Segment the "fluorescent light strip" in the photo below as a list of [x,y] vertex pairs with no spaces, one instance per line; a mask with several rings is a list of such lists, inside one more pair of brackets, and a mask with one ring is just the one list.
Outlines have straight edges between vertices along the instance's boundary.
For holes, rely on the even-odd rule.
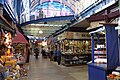
[[55,24],[56,25],[52,24],[29,24],[32,26],[61,26],[63,25],[59,25]]

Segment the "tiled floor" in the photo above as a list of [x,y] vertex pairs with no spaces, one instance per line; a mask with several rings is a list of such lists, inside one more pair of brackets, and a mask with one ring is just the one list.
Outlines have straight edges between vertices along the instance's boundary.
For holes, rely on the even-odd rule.
[[40,56],[38,60],[36,60],[34,56],[31,56],[30,59],[30,65],[29,76],[29,80],[88,80],[87,77],[88,79],[87,72],[87,65],[75,66],[70,67],[66,67],[62,65],[57,65],[57,63],[55,62],[49,61],[49,59],[44,59],[41,57]]

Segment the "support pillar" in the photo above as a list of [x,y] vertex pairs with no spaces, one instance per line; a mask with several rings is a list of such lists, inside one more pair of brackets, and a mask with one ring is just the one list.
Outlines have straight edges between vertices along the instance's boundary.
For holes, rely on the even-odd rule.
[[92,50],[92,57],[91,55],[92,59],[92,63],[94,63],[94,33],[91,34],[91,38]]

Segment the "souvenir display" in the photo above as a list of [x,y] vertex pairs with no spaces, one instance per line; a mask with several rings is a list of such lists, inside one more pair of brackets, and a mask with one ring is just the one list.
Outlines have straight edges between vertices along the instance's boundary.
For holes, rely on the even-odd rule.
[[11,35],[9,32],[3,35],[4,41],[2,45],[4,47],[0,47],[4,50],[1,50],[1,53],[5,53],[4,54],[0,56],[0,80],[20,80],[22,78],[26,77],[28,73],[28,68],[25,68],[29,66],[27,65],[26,65],[25,61],[24,52],[23,54],[25,46],[20,46],[22,45],[15,46],[16,48],[14,49],[18,50],[16,49],[20,49],[18,54],[18,52],[16,52],[14,53],[12,45],[12,39],[11,41],[12,37]]

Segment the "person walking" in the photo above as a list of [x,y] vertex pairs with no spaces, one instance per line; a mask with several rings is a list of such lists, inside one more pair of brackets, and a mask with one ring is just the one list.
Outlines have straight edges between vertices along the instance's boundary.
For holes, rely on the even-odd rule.
[[61,54],[60,47],[57,47],[57,62],[59,66],[61,62]]
[[54,60],[56,63],[57,59],[57,48],[55,48],[54,53]]
[[42,47],[42,51],[41,51],[43,58],[47,58],[46,52]]
[[50,61],[53,61],[53,53],[54,55],[53,50],[51,50],[49,55]]
[[39,53],[39,49],[37,45],[34,50],[36,60],[37,58],[38,60]]

